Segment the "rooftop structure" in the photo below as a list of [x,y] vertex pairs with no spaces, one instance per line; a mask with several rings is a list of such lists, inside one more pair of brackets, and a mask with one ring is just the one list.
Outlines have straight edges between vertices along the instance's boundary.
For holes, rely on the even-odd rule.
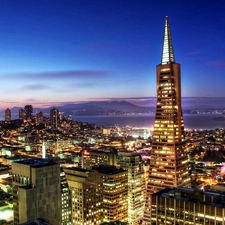
[[213,192],[205,192],[201,190],[194,189],[188,188],[169,188],[161,191],[152,195],[152,225],[167,224],[180,224],[178,225],[187,224],[199,225],[212,224],[225,224],[225,198],[224,194]]
[[34,158],[31,159],[30,157],[29,159],[23,160],[19,160],[14,162],[14,164],[20,164],[28,166],[33,168],[44,167],[53,165],[58,164],[48,159]]
[[96,150],[86,150],[82,151],[82,167],[87,169],[91,169],[94,166],[96,166],[104,164],[112,165],[116,165],[116,160],[117,152],[114,148],[110,148],[107,150],[102,149]]

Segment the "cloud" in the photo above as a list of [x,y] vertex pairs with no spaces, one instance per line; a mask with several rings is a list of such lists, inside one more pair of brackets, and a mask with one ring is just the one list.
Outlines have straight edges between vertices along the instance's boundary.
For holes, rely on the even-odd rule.
[[45,85],[37,84],[33,84],[35,85],[27,85],[23,87],[23,89],[30,90],[42,90],[49,89],[49,87]]
[[71,87],[75,88],[73,87],[78,88],[83,88],[88,87],[88,88],[96,86],[96,83],[88,82],[86,83],[79,83],[71,84]]
[[224,69],[225,67],[225,60],[216,60],[214,61],[210,61],[205,64],[209,66],[212,67],[222,69]]
[[38,100],[33,98],[27,98],[29,99],[25,99],[24,102],[30,102],[31,103],[38,102]]
[[13,78],[14,79],[18,78],[19,79],[46,79],[65,79],[82,78],[95,78],[93,79],[100,78],[111,75],[109,71],[88,70],[68,70],[66,71],[59,71],[41,72],[37,73],[33,72],[11,73],[9,74],[0,74],[1,77],[5,79],[9,79]]

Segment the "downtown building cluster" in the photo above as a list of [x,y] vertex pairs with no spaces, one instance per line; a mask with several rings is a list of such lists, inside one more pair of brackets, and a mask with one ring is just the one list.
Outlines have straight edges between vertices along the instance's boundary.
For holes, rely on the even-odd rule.
[[[121,152],[117,161],[117,166],[101,164],[101,158],[96,158],[96,165],[90,169],[75,167],[60,168],[60,164],[48,159],[35,158],[17,161],[12,164],[13,199],[14,209],[14,224],[19,224],[39,218],[45,219],[51,224],[102,224],[103,222],[120,221],[127,222],[130,224],[138,224],[142,220],[144,205],[145,181],[143,167],[140,155],[135,153],[125,152]],[[106,153],[104,157],[110,157]],[[91,152],[88,157],[92,157]]]
[[[22,158],[17,158],[15,153],[14,158],[3,159],[4,163],[12,164],[13,203],[14,209],[14,224],[29,224],[29,221],[36,220],[37,224],[90,225],[112,224],[149,225],[174,224],[221,225],[225,224],[225,189],[223,184],[211,189],[207,189],[205,184],[200,186],[194,181],[202,179],[208,173],[212,173],[214,177],[221,176],[225,173],[215,173],[215,168],[211,169],[201,165],[193,167],[188,159],[188,146],[185,134],[181,103],[181,85],[180,64],[176,63],[174,54],[168,17],[166,17],[161,64],[156,67],[157,85],[157,99],[154,130],[151,140],[151,147],[148,148],[148,142],[144,140],[128,145],[124,138],[118,130],[111,136],[112,130],[108,128],[101,128],[101,135],[106,138],[98,141],[99,148],[90,148],[89,144],[93,142],[92,137],[87,135],[90,128],[87,124],[83,124],[81,133],[81,124],[74,123],[68,118],[64,120],[57,109],[51,109],[50,116],[47,120],[41,112],[36,114],[34,123],[38,125],[45,124],[48,128],[48,134],[39,128],[37,133],[25,127],[27,133],[26,140],[30,140],[33,133],[37,144],[33,146],[39,154],[34,155],[28,154]],[[20,110],[20,120],[30,122],[34,119],[32,116],[33,110],[31,105],[27,105],[24,109]],[[62,142],[69,149],[72,143],[76,148],[76,155],[70,151],[64,152],[59,150],[62,135],[68,138]],[[79,146],[73,139],[72,129],[76,128],[76,141],[80,138],[82,133],[85,138]],[[10,123],[11,113],[8,108],[5,112],[5,121]],[[93,125],[92,132],[100,138],[97,127]],[[66,160],[68,154],[74,158],[73,162]],[[194,137],[193,133],[187,135]],[[51,136],[50,140],[45,136]],[[64,155],[58,158],[53,156],[59,156]]]
[[[123,133],[122,128],[121,130],[101,127],[78,122],[73,122],[70,118],[64,119],[60,118],[58,111],[54,109],[55,114],[50,112],[50,118],[43,118],[39,124],[37,117],[32,117],[32,112],[30,118],[25,115],[20,121],[22,125],[18,126],[17,131],[10,132],[11,137],[3,140],[11,141],[11,147],[4,146],[1,151],[2,155],[2,162],[11,166],[12,170],[13,202],[14,224],[30,224],[27,222],[36,220],[37,223],[61,224],[100,224],[115,221],[126,224],[138,224],[142,220],[144,205],[145,181],[145,176],[141,154],[132,152],[125,151],[125,142],[128,146],[130,143],[125,141],[125,137],[118,137],[118,133]],[[35,128],[43,123],[46,128],[36,131]],[[6,125],[11,125],[19,121],[5,121]],[[148,141],[143,139],[135,145],[141,146],[141,143]],[[94,144],[92,139],[101,139]],[[25,131],[26,136],[24,142],[22,137]],[[132,137],[132,146],[134,146],[134,141]],[[100,147],[89,147],[96,145]],[[57,128],[53,124],[58,124]],[[61,151],[66,148],[67,150]]]

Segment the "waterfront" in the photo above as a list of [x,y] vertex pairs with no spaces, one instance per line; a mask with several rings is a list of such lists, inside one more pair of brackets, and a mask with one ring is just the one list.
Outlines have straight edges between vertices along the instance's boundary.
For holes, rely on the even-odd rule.
[[[92,123],[105,126],[114,126],[116,125],[124,127],[125,126],[140,127],[144,127],[149,128],[153,127],[155,115],[153,114],[142,114],[140,115],[129,115],[107,116],[79,116],[73,117],[73,121],[78,121]],[[220,117],[222,115],[208,114],[184,114],[184,120],[185,128],[188,129],[208,129],[225,128],[225,121],[217,120],[213,119],[216,117]]]
[[[155,117],[154,113],[150,113],[152,114],[144,114],[122,115],[110,115],[88,116],[73,116],[73,120],[75,121],[82,122],[86,122],[91,124],[95,124],[105,126],[113,126],[117,125],[123,127],[127,126],[152,128],[154,123],[154,119]],[[225,128],[225,120],[215,120],[215,117],[220,117],[223,115],[219,114],[184,114],[184,120],[185,128],[188,129],[208,129]],[[18,115],[14,115],[11,119],[18,119]],[[4,121],[4,116],[0,115],[0,120]]]

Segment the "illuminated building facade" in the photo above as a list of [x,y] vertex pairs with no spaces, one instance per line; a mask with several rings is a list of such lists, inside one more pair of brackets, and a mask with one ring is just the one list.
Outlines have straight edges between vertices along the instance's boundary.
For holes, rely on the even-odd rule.
[[97,170],[102,178],[103,186],[103,221],[105,222],[120,221],[127,221],[128,215],[128,200],[127,202],[128,194],[128,180],[127,171],[122,169],[123,168],[117,168],[114,166],[106,165],[102,165],[97,167],[93,167],[94,170]]
[[59,112],[59,120],[63,120],[64,118],[64,112]]
[[117,150],[114,148],[106,148],[108,149],[90,150],[86,150],[82,151],[82,168],[88,169],[92,169],[93,166],[104,165],[116,165],[117,154]]
[[36,114],[35,121],[37,125],[38,125],[43,122],[43,112],[39,112]]
[[73,168],[64,168],[64,170],[69,187],[71,195],[72,215],[71,213],[72,221],[72,225],[98,225],[102,223],[103,214],[102,203],[103,199],[102,190],[102,180],[98,172],[93,170],[88,170],[80,168],[75,167]]
[[139,224],[143,216],[144,209],[145,191],[146,190],[144,174],[143,165],[141,157],[138,153],[128,152],[118,152],[118,165],[122,168],[128,171],[128,224],[133,225]]
[[5,120],[6,122],[10,122],[11,120],[11,111],[8,107],[5,111]]
[[151,195],[156,192],[168,187],[180,187],[189,185],[188,162],[185,146],[184,125],[181,104],[181,87],[180,68],[180,64],[175,63],[172,41],[168,17],[166,17],[162,56],[161,64],[156,67],[157,81],[157,102],[153,136],[152,141],[152,147],[148,183],[146,197],[146,204],[144,216],[144,224],[151,224]]
[[179,225],[187,224],[194,225],[210,225],[212,224],[221,225],[225,224],[225,207],[224,194],[217,193],[213,192],[204,192],[201,190],[197,190],[189,188],[174,188],[172,189],[168,188],[156,193],[152,195],[152,225],[170,224]]
[[58,129],[58,123],[59,117],[59,113],[58,109],[54,108],[50,110],[50,122],[52,129]]
[[110,128],[103,128],[102,130],[102,134],[105,135],[110,135],[111,133],[111,132]]
[[42,158],[45,159],[46,157],[46,147],[44,142],[43,140],[42,147]]
[[72,224],[71,219],[71,201],[70,192],[67,180],[66,179],[65,173],[62,167],[61,166],[60,171],[61,189],[61,197],[62,219],[62,225],[70,225]]
[[61,224],[61,197],[60,174],[60,165],[47,160],[37,158],[35,159],[31,159],[20,161],[14,162],[12,165],[12,173],[13,195],[14,217],[14,223],[15,225],[40,218],[47,220],[51,224],[57,225]]

